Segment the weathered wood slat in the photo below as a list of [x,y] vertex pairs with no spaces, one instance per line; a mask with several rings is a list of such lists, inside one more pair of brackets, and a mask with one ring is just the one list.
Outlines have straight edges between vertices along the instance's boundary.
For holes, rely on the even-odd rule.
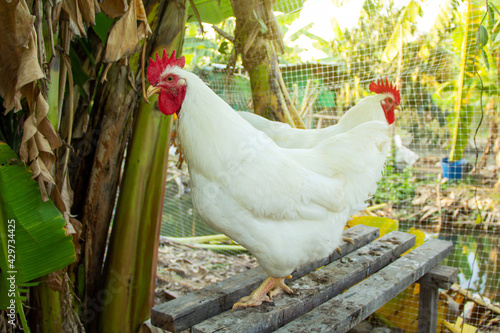
[[401,292],[412,283],[417,280],[430,270],[452,252],[452,243],[439,240],[430,240],[363,281],[299,318],[276,331],[280,333],[309,332],[312,327],[319,332],[334,332],[341,333],[347,331]]
[[445,266],[439,265],[435,267],[416,282],[418,283],[443,289],[449,289],[453,283],[457,282],[458,273],[458,269],[456,268]]
[[413,246],[415,239],[413,235],[395,231],[369,244],[337,261],[309,274],[289,285],[295,291],[296,295],[288,295],[284,294],[276,297],[273,304],[264,304],[258,307],[241,310],[225,312],[192,327],[192,333],[206,333],[215,331],[257,333],[271,332],[323,303],[337,294],[357,283],[396,259],[403,253]]
[[[153,307],[151,317],[152,324],[158,327],[174,332],[178,332],[194,325],[225,311],[229,310],[236,301],[252,292],[267,276],[260,267],[257,267],[184,296],[157,306]],[[354,227],[346,230],[343,235],[353,240],[355,245],[345,242],[340,246],[343,255],[348,254],[357,249],[369,243],[378,237],[378,229],[371,227],[360,225]],[[342,257],[343,256],[335,251],[330,256],[298,268],[292,275],[292,280],[296,279],[306,274],[310,271],[314,270]]]

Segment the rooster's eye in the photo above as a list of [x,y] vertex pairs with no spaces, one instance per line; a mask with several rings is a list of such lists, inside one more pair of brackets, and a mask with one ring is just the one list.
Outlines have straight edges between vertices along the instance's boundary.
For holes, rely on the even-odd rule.
[[169,76],[166,78],[167,82],[171,82],[175,79],[174,78],[173,76]]

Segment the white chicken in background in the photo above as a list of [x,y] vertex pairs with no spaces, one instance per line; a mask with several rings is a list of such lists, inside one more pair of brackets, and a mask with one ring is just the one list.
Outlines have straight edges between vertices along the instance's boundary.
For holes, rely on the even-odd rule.
[[395,153],[395,158],[396,168],[400,170],[404,169],[406,165],[407,166],[411,167],[419,160],[420,156],[405,146],[403,144],[402,139],[400,135],[394,135]]
[[293,293],[283,282],[299,265],[330,255],[341,243],[344,226],[351,215],[365,208],[367,199],[375,192],[390,146],[388,123],[394,122],[394,109],[399,107],[400,96],[396,88],[387,83],[371,84],[370,89],[378,94],[365,98],[342,118],[338,125],[319,130],[296,130],[290,128],[284,131],[268,130],[282,125],[249,114],[245,115],[236,112],[195,75],[183,69],[185,58],[175,59],[175,53],[169,58],[164,50],[162,59],[151,60],[147,75],[150,84],[148,96],[158,92],[160,111],[166,115],[178,115],[177,132],[190,173],[193,202],[202,219],[212,228],[225,234],[249,250],[258,260],[261,267],[269,276],[252,294],[239,300],[232,309],[260,305],[282,291]]
[[372,82],[369,87],[371,91],[381,94],[390,93],[389,97],[380,97],[384,95],[375,95],[367,97],[363,99],[345,113],[338,123],[332,126],[320,129],[312,129],[308,130],[292,128],[290,125],[284,123],[272,121],[249,112],[240,111],[237,113],[259,130],[264,132],[281,147],[286,148],[309,148],[314,146],[326,138],[335,135],[346,132],[363,123],[370,121],[377,120],[392,124],[395,119],[395,109],[400,109],[400,96],[396,87],[392,85],[387,81]]

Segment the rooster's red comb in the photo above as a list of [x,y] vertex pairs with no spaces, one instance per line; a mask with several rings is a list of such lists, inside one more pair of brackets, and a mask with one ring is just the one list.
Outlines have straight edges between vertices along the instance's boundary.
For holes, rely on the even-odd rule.
[[372,82],[369,86],[369,90],[373,92],[378,94],[383,93],[389,93],[393,95],[395,100],[395,103],[399,105],[400,103],[400,94],[396,86],[396,85],[391,82],[390,83],[386,77],[384,83],[384,79],[379,79],[378,81]]
[[147,70],[147,76],[149,83],[153,85],[158,82],[160,75],[167,66],[178,66],[181,68],[183,68],[185,64],[185,60],[184,55],[178,59],[175,58],[175,49],[169,58],[165,49],[163,51],[163,56],[160,58],[157,51],[156,56],[156,62],[151,58],[149,66]]

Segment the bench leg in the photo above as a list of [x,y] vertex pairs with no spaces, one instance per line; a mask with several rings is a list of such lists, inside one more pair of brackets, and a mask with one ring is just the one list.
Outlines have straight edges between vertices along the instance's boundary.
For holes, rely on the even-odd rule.
[[418,333],[432,333],[437,332],[438,301],[439,295],[439,291],[437,287],[435,287],[423,284],[420,284],[419,303]]

